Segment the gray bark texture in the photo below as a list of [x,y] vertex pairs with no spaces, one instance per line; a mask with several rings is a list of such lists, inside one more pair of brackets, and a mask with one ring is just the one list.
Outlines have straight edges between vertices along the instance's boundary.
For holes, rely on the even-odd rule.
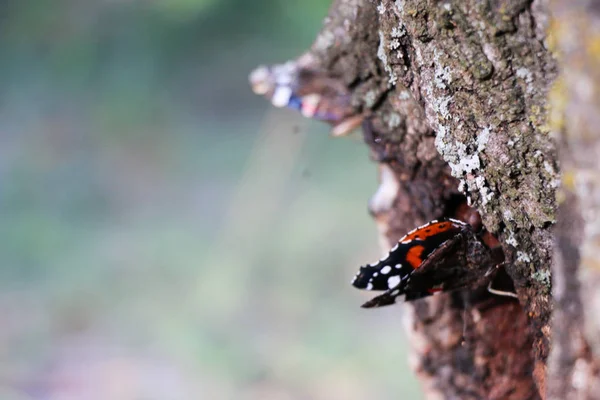
[[411,363],[429,399],[600,399],[600,176],[600,6],[598,1],[532,0],[334,0],[323,27],[310,50],[311,68],[347,87],[355,112],[364,116],[363,133],[374,159],[380,163],[381,187],[370,202],[370,208],[384,237],[387,250],[407,231],[432,219],[447,215],[465,220],[478,219],[502,246],[506,261],[504,268],[514,285],[519,300],[480,293],[442,295],[404,305],[410,316]]

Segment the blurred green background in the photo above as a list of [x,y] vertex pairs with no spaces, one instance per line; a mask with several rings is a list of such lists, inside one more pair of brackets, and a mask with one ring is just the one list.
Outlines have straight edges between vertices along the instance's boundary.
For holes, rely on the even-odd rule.
[[0,344],[0,399],[142,399],[419,399],[416,381],[408,371],[400,306],[367,311],[358,307],[368,297],[348,285],[359,264],[379,258],[376,228],[365,209],[368,198],[376,189],[377,174],[359,137],[331,140],[326,125],[308,121],[289,111],[272,109],[266,100],[251,94],[246,77],[257,64],[281,62],[296,56],[309,46],[329,6],[329,0],[121,0],[6,0],[0,2],[0,70],[3,82],[0,92]]

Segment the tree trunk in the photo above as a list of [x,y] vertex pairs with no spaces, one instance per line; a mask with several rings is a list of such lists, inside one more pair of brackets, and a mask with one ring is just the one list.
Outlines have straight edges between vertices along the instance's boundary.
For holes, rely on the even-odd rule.
[[[408,303],[414,370],[423,383],[427,398],[476,399],[600,398],[598,352],[600,348],[600,292],[597,288],[600,281],[600,181],[597,173],[600,162],[600,55],[600,7],[597,2],[556,0],[549,4],[543,0],[458,0],[437,2],[432,0],[335,0],[323,27],[310,51],[296,62],[297,67],[337,83],[337,97],[346,90],[349,107],[362,118],[365,140],[380,165],[381,186],[370,202],[370,208],[385,239],[386,251],[407,231],[434,218],[448,216],[468,220],[480,215],[483,226],[497,238],[504,252],[506,269],[519,300],[491,295],[484,290],[444,295]],[[560,214],[555,197],[561,182],[558,170],[559,152],[563,170]],[[339,113],[348,121],[348,110]],[[564,74],[557,79],[559,66]]]

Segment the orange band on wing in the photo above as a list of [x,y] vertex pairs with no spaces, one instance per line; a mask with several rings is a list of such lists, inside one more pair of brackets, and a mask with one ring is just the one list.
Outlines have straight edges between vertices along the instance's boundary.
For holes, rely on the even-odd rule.
[[408,251],[406,255],[406,259],[407,261],[412,267],[414,269],[418,268],[423,261],[422,257],[421,256],[423,252],[426,249],[422,246],[420,245],[416,245],[411,247]]
[[430,237],[446,231],[453,228],[453,224],[447,221],[442,222],[437,222],[429,224],[414,230],[406,235],[402,238],[402,242],[406,242],[414,240],[424,240]]

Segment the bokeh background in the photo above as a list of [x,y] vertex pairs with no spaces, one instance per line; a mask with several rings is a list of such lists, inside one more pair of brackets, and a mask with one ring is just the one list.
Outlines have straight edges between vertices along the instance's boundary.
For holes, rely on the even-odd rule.
[[327,126],[275,108],[250,92],[246,76],[257,64],[280,62],[296,56],[309,46],[329,6],[329,0],[5,0],[0,2],[0,327],[0,399],[90,399],[113,400],[228,399],[419,399],[419,390],[407,366],[407,351],[402,330],[401,306],[365,311],[358,307],[367,297],[348,285],[359,264],[379,258],[376,228],[365,207],[377,184],[377,171],[359,137],[330,139]]

